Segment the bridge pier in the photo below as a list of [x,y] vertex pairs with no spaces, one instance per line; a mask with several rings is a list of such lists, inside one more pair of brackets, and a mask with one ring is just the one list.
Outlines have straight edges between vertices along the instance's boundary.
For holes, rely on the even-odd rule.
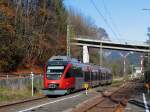
[[85,44],[83,47],[83,63],[89,63],[89,53],[88,48]]
[[101,67],[103,64],[102,59],[103,61],[103,52],[102,47],[102,43],[100,43],[100,48],[99,57],[100,55],[99,60],[100,62],[99,63]]
[[[89,58],[89,52],[88,47],[89,46],[83,45],[83,63],[90,63]],[[101,45],[99,52],[99,65],[102,66],[103,62],[103,56],[102,43],[100,43],[100,47]]]

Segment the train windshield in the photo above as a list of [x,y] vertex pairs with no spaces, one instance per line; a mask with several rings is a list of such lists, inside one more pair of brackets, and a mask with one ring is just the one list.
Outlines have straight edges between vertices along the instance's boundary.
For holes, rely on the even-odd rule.
[[47,68],[46,75],[47,73],[47,78],[50,80],[57,80],[61,78],[61,76],[63,73],[65,67],[63,66],[48,66]]

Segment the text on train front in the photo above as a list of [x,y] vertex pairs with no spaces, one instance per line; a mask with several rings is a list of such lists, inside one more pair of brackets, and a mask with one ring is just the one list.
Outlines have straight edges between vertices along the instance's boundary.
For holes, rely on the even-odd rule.
[[61,77],[64,71],[64,68],[66,67],[62,66],[47,66],[46,74],[47,78],[47,79],[52,80],[59,80]]

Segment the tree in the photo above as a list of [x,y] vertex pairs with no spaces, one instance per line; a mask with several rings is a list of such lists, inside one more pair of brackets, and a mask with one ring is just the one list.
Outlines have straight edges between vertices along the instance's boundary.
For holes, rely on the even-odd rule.
[[0,33],[1,31],[0,38],[0,71],[10,70],[20,65],[24,66],[28,65],[33,66],[36,64],[43,63],[48,60],[48,58],[52,56],[53,55],[62,54],[60,53],[65,54],[66,48],[65,38],[66,36],[66,23],[67,13],[62,0],[1,0],[0,3]]

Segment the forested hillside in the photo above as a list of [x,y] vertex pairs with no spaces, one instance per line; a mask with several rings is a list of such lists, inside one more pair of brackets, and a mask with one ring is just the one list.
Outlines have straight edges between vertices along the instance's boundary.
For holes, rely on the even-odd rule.
[[[1,31],[0,38],[0,70],[8,70],[13,69],[18,65],[22,66],[38,64],[45,62],[51,55],[60,54],[65,54],[65,50],[66,24],[67,13],[61,0],[1,0],[0,3],[0,33]],[[59,44],[62,43],[64,44]]]
[[[0,72],[10,71],[15,69],[18,67],[32,67],[35,65],[39,65],[43,64],[53,55],[66,55],[66,43],[67,23],[71,24],[74,28],[74,32],[79,35],[87,35],[95,37],[101,39],[102,36],[108,38],[108,36],[104,29],[96,27],[95,25],[90,23],[87,18],[82,16],[79,14],[72,11],[68,11],[65,7],[62,0],[0,0]],[[68,18],[69,20],[71,22],[68,22]]]

